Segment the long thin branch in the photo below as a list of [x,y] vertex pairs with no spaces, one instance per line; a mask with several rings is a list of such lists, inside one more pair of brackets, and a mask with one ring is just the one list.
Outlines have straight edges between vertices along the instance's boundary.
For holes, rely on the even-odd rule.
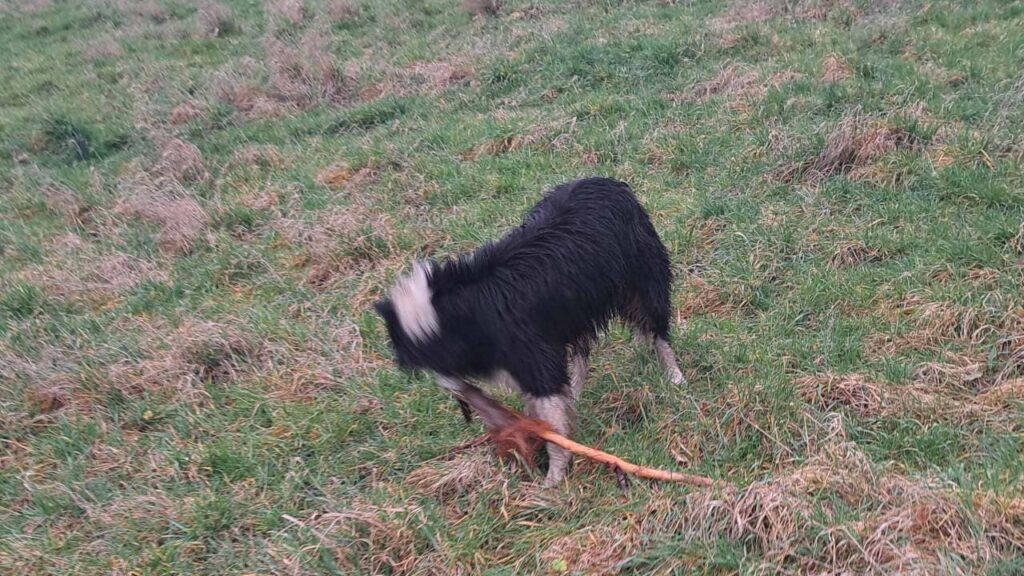
[[679,483],[703,487],[712,487],[716,484],[713,479],[702,476],[663,470],[638,465],[631,463],[611,454],[575,442],[552,431],[548,430],[539,434],[542,439],[557,445],[573,453],[595,461],[611,465],[633,476],[661,481]]
[[481,417],[488,430],[488,435],[500,453],[516,453],[532,464],[533,453],[542,441],[550,442],[580,456],[616,467],[624,472],[639,477],[662,481],[680,483],[703,487],[712,487],[716,485],[715,481],[706,477],[639,466],[607,453],[578,443],[556,433],[543,421],[527,417],[507,408],[488,396],[480,389],[467,383],[456,393],[459,400],[473,407]]

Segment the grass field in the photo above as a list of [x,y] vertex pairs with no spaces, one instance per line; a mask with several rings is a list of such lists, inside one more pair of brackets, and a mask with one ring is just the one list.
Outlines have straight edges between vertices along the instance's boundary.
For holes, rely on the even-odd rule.
[[[688,574],[1022,574],[1024,564],[1024,4],[1007,1],[795,0],[713,1],[507,0],[494,14],[485,0],[201,0],[0,0],[0,384],[0,571],[4,574]],[[635,462],[712,476],[731,485],[715,492],[637,482],[623,495],[609,471],[579,460],[563,486],[545,491],[539,473],[496,460],[487,447],[452,452],[481,433],[431,381],[396,371],[372,304],[414,257],[466,251],[514,226],[547,187],[593,173],[625,179],[637,190],[671,253],[676,276],[674,344],[690,384],[676,388],[618,324],[598,345],[580,406],[577,439]]]

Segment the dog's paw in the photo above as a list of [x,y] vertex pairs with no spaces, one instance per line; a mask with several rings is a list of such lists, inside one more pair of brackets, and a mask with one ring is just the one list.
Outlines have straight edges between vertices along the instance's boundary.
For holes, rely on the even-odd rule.
[[677,369],[672,371],[669,375],[669,378],[672,383],[676,385],[684,385],[688,383],[682,372]]
[[562,476],[553,477],[549,475],[544,479],[541,486],[545,489],[557,488],[563,481],[564,477]]

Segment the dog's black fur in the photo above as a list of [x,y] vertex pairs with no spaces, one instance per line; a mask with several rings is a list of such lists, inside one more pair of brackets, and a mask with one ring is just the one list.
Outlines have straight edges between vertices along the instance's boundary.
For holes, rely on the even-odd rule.
[[420,342],[410,337],[402,327],[390,298],[374,305],[385,321],[397,362],[401,367],[430,370],[444,376],[463,379],[492,377],[498,370],[508,371],[522,392],[537,398],[567,393],[566,349],[586,353],[597,334],[617,314],[645,334],[668,341],[672,274],[667,253],[649,218],[626,183],[604,178],[592,178],[559,185],[529,212],[522,225],[498,241],[482,247],[472,254],[429,267],[430,300],[440,324],[438,333]]
[[[404,368],[429,370],[437,373],[439,384],[454,394],[468,420],[471,403],[490,428],[501,428],[501,422],[493,421],[493,404],[469,380],[508,382],[523,395],[527,415],[544,420],[557,433],[569,435],[575,403],[585,381],[590,345],[614,315],[623,318],[644,338],[652,341],[660,362],[674,383],[685,382],[669,344],[670,293],[672,277],[668,256],[647,215],[627,184],[606,178],[591,178],[563,184],[553,190],[527,214],[521,226],[473,253],[443,263],[415,264],[412,274],[397,281],[389,296],[374,305],[385,321],[396,360]],[[546,485],[560,483],[570,460],[569,452],[548,443],[549,464]]]

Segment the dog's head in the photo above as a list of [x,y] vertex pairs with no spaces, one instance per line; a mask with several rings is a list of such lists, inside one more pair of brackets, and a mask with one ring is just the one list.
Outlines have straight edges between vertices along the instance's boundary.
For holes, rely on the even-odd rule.
[[440,321],[432,300],[433,292],[430,285],[431,266],[425,263],[417,262],[413,264],[411,273],[398,279],[387,297],[375,303],[374,308],[385,322],[396,361],[401,366],[407,368],[424,368],[422,349],[427,342],[440,336]]

